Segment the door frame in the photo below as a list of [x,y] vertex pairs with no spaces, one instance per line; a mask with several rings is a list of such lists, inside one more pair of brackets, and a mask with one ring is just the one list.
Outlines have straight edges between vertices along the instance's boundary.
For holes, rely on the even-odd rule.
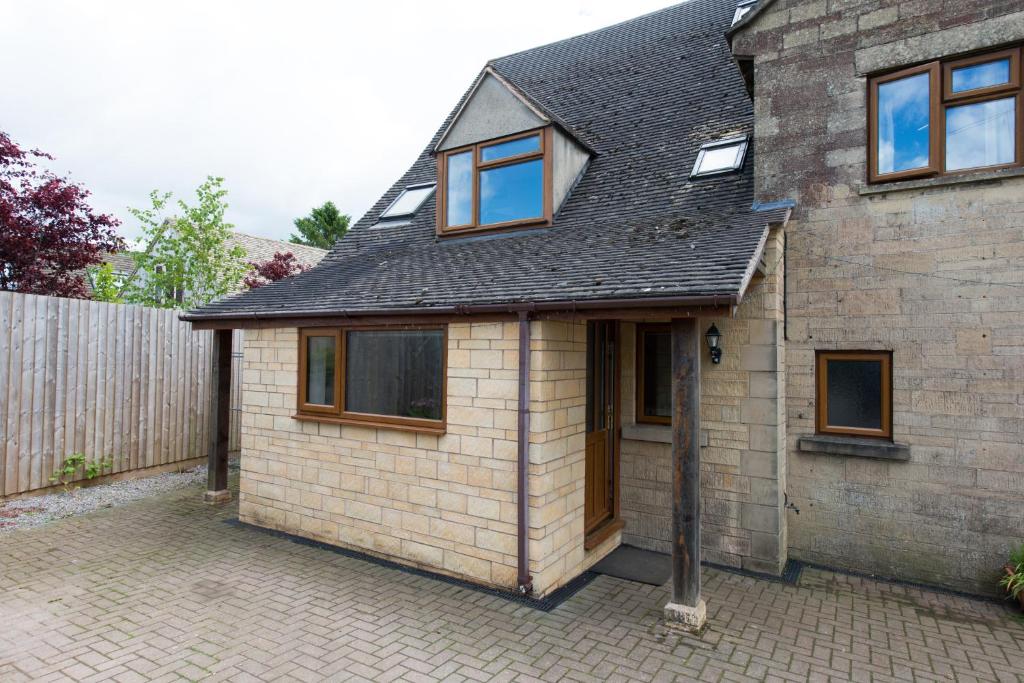
[[[622,366],[621,323],[617,320],[588,320],[587,325],[607,325],[611,347],[609,357],[611,367],[605,365],[612,387],[611,405],[613,414],[609,431],[608,450],[611,463],[611,516],[589,533],[584,532],[584,551],[590,550],[601,544],[624,526],[621,516],[620,485],[621,437],[621,384]],[[592,350],[588,345],[587,351],[588,365]],[[589,413],[591,407],[588,402],[584,409]],[[589,383],[591,379],[588,375],[585,381]],[[588,343],[591,336],[588,329]],[[585,470],[584,481],[588,478]]]

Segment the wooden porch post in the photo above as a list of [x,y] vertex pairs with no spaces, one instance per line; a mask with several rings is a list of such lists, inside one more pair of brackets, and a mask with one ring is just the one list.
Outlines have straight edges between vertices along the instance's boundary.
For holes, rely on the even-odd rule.
[[700,372],[700,339],[696,318],[680,318],[671,321],[672,375],[672,461],[673,473],[672,556],[673,578],[672,598],[665,608],[666,619],[680,623],[693,632],[700,631],[706,623],[706,606],[701,597],[700,503],[699,494],[700,469],[699,460]]
[[232,329],[214,330],[210,431],[210,444],[208,452],[208,483],[204,498],[207,503],[221,503],[230,500],[231,496],[227,486],[230,412]]

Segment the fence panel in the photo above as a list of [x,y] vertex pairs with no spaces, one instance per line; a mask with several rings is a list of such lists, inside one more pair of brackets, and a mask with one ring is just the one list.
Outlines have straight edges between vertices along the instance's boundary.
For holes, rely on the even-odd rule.
[[[89,460],[110,459],[113,473],[204,457],[208,449],[212,332],[193,332],[188,324],[178,321],[176,311],[15,293],[0,291],[0,497],[52,485],[49,478],[70,453],[83,453]],[[237,433],[237,410],[232,410],[232,437]],[[240,397],[233,384],[232,407],[240,406]],[[235,347],[241,352],[240,333]]]

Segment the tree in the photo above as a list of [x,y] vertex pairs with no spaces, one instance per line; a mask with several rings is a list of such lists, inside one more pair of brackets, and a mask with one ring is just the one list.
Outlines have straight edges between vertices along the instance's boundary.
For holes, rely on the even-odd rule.
[[38,167],[34,159],[54,159],[40,150],[23,150],[0,130],[0,289],[55,296],[84,298],[88,296],[83,273],[87,267],[101,263],[105,253],[120,250],[124,245],[114,230],[120,223],[109,215],[95,213],[87,201],[90,193],[81,186]]
[[320,207],[312,209],[309,216],[295,219],[294,224],[299,233],[290,235],[290,243],[312,246],[323,249],[331,249],[334,245],[347,231],[351,220],[350,216],[341,214],[333,202],[327,201]]
[[124,299],[130,302],[151,306],[189,309],[201,306],[236,289],[246,271],[245,253],[241,246],[230,244],[234,226],[223,219],[227,206],[224,198],[228,192],[222,188],[223,178],[209,176],[196,190],[196,203],[191,205],[180,199],[176,202],[180,215],[164,216],[165,210],[172,197],[171,193],[162,194],[154,190],[150,195],[151,209],[128,209],[140,222],[146,249],[133,255],[137,268],[124,287]]
[[123,279],[116,274],[111,263],[103,263],[102,265],[89,267],[87,271],[92,289],[92,300],[110,303],[123,303],[122,295],[124,287]]
[[287,278],[305,271],[307,266],[298,262],[291,252],[275,252],[273,258],[260,262],[250,262],[249,265],[252,269],[245,279],[244,284],[247,288],[254,289]]

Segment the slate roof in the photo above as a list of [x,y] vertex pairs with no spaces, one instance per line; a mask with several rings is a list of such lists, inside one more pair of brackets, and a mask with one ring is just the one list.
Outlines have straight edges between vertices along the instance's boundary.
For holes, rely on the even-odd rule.
[[724,37],[735,11],[735,0],[693,0],[607,28],[491,61],[488,65],[581,137],[597,153],[548,228],[474,237],[436,238],[433,196],[409,222],[376,225],[378,216],[407,185],[435,181],[436,165],[431,153],[461,102],[455,108],[409,170],[380,199],[316,268],[278,283],[221,299],[183,317],[187,319],[343,314],[386,309],[423,309],[467,305],[687,296],[736,296],[741,292],[765,237],[768,223],[784,220],[787,209],[753,210],[752,152],[739,173],[690,180],[689,175],[702,142],[752,132],[752,105]]

